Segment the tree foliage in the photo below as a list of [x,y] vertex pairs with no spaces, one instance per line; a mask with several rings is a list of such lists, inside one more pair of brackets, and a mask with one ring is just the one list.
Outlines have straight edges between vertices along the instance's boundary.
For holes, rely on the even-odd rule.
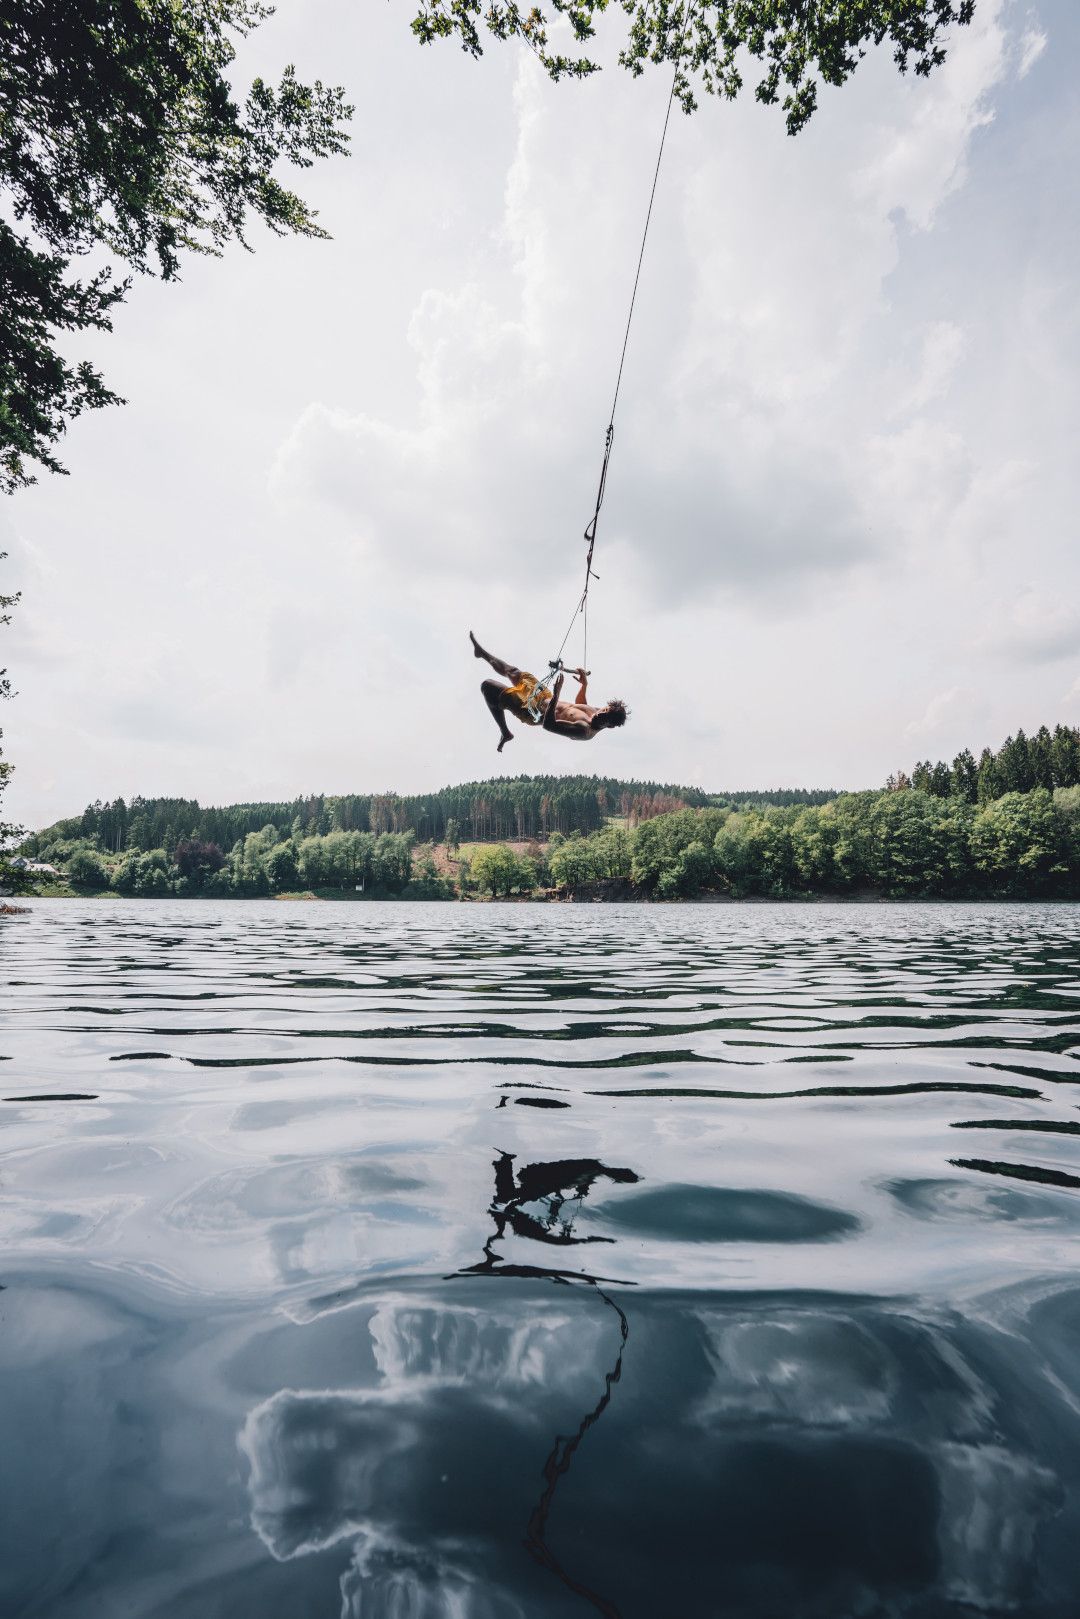
[[[687,112],[695,108],[694,88],[732,100],[742,91],[748,57],[756,64],[755,99],[765,104],[781,104],[789,134],[799,132],[816,110],[820,85],[842,86],[871,47],[887,45],[899,70],[925,75],[944,61],[948,28],[971,22],[975,0],[828,0],[820,5],[803,0],[658,0],[619,0],[618,8],[628,20],[619,62],[638,77],[649,64],[677,63],[676,93]],[[566,55],[549,50],[549,14],[537,6],[518,5],[517,0],[422,0],[411,27],[422,44],[449,37],[475,58],[482,56],[484,32],[499,40],[522,39],[535,53],[552,79],[588,77],[600,67],[590,54]],[[550,14],[569,23],[576,48],[585,48],[595,36],[598,17],[615,8],[605,0],[551,0]]]
[[109,874],[100,856],[92,850],[83,847],[73,851],[67,863],[66,874],[69,884],[78,889],[99,890],[109,885]]
[[507,897],[515,892],[525,894],[532,892],[536,886],[536,869],[528,856],[520,856],[506,844],[484,845],[474,853],[470,862],[470,880],[481,893],[488,893],[493,897]]
[[691,898],[703,891],[739,897],[791,898],[801,895],[906,898],[1080,898],[1080,787],[1049,792],[1044,787],[1006,795],[979,807],[955,796],[946,800],[917,788],[842,795],[824,806],[771,806],[742,810],[686,809],[648,821],[626,836],[628,861],[613,871],[607,833],[565,840],[550,856],[551,877],[563,889],[601,892],[611,876],[628,877],[640,894],[659,899]]
[[918,761],[909,776],[903,771],[890,776],[887,786],[896,791],[911,787],[941,798],[957,797],[971,803],[990,803],[1010,792],[1026,793],[1037,787],[1048,791],[1080,785],[1080,729],[1059,724],[1051,731],[1044,724],[1029,738],[1021,728],[995,751],[984,747],[977,763],[970,749],[963,749],[948,767],[943,761]]
[[481,843],[459,869],[463,889],[503,896],[550,885],[571,894],[592,884],[669,900],[711,891],[736,897],[875,894],[891,897],[1080,897],[1080,730],[1060,725],[1027,738],[1021,731],[978,759],[965,748],[950,766],[921,761],[910,776],[899,772],[883,790],[839,794],[798,789],[770,793],[710,795],[694,788],[593,777],[521,777],[469,783],[424,795],[315,795],[282,803],[203,807],[194,800],[164,798],[99,803],[26,839],[21,852],[63,867],[80,847],[106,858],[110,886],[129,893],[268,895],[304,888],[443,898],[453,886],[434,863],[432,844]]
[[276,177],[280,161],[303,167],[346,148],[344,126],[351,114],[340,89],[302,84],[288,66],[276,86],[257,77],[240,102],[228,80],[237,37],[245,36],[271,13],[259,0],[4,0],[0,10],[0,190],[16,226],[0,221],[0,489],[33,482],[32,463],[63,472],[52,447],[78,413],[118,401],[92,364],[65,359],[63,333],[110,328],[112,313],[131,285],[105,266],[82,278],[72,273],[72,261],[102,251],[131,272],[175,279],[184,253],[219,254],[230,240],[245,244],[249,217],[259,218],[275,233],[326,236],[309,206]]
[[104,851],[97,840],[55,838],[49,845],[50,861],[58,865],[72,888],[99,892],[108,889],[124,895],[158,897],[267,897],[300,889],[352,894],[359,889],[374,896],[449,898],[450,886],[439,876],[429,849],[422,852],[414,868],[413,834],[344,832],[279,841],[276,829],[269,824],[238,839],[226,854],[217,845],[184,839],[172,849],[157,847],[141,850],[131,846],[118,855]]
[[176,843],[173,855],[173,860],[182,877],[195,887],[202,887],[211,876],[222,868],[225,863],[224,853],[217,844],[196,839],[182,839]]
[[[973,804],[956,795],[944,798],[919,788],[845,793],[823,804],[684,808],[644,820],[634,830],[611,824],[589,834],[554,832],[544,846],[487,842],[473,848],[457,868],[460,892],[498,898],[529,895],[549,883],[562,893],[677,900],[708,893],[736,898],[848,897],[925,898],[1080,898],[1080,786],[1006,793],[990,803]],[[282,837],[270,823],[238,837],[228,852],[187,839],[167,847],[107,852],[99,841],[55,836],[39,852],[64,869],[71,886],[141,896],[260,897],[303,890],[425,899],[452,898],[454,883],[438,869],[431,845],[416,847],[413,832],[333,831]]]

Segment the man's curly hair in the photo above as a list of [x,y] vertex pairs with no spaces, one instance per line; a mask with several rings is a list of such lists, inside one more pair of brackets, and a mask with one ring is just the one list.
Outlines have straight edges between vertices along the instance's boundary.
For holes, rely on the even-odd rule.
[[598,721],[602,722],[602,727],[617,728],[625,724],[630,712],[626,704],[621,699],[614,699],[607,703],[604,709],[595,716],[593,722],[595,726]]

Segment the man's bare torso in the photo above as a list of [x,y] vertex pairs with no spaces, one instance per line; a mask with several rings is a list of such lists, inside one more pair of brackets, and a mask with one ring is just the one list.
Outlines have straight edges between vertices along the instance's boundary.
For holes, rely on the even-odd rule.
[[576,728],[569,739],[580,740],[591,740],[596,734],[592,727],[592,719],[598,710],[595,706],[565,701],[557,701],[555,711],[555,718],[558,723],[572,725]]

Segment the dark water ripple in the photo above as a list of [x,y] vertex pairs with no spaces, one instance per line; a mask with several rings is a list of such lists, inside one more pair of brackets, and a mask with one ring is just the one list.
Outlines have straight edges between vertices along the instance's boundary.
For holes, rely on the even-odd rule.
[[1063,1619],[1080,1611],[1080,994],[1080,907],[498,907],[50,902],[0,930],[0,1228],[1,1614],[357,1619],[555,1619],[575,1615],[929,1619],[1014,1614]]

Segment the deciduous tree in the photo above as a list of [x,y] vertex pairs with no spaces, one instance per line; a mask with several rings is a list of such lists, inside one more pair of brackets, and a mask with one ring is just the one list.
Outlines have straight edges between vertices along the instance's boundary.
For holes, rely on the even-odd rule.
[[[0,250],[0,489],[33,483],[35,466],[63,472],[54,447],[70,421],[83,411],[118,402],[93,364],[68,358],[69,333],[108,329],[135,273],[176,279],[185,253],[220,254],[229,241],[247,243],[248,220],[259,218],[275,233],[326,236],[312,209],[276,177],[281,161],[308,168],[315,159],[345,151],[348,108],[342,90],[301,83],[290,65],[276,86],[259,77],[238,97],[228,77],[236,44],[271,13],[261,0],[5,0],[0,12]],[[72,263],[96,255],[88,274],[73,274]]]
[[534,52],[552,79],[584,78],[600,70],[592,54],[565,55],[549,49],[549,17],[554,16],[569,22],[578,51],[588,48],[603,13],[621,11],[628,20],[619,62],[637,77],[651,64],[679,63],[675,91],[687,112],[695,108],[694,88],[733,100],[742,90],[747,60],[755,62],[755,99],[766,104],[781,103],[789,134],[797,134],[816,110],[820,85],[842,85],[871,47],[887,45],[899,70],[925,75],[945,59],[948,28],[971,22],[975,0],[744,0],[684,0],[674,4],[621,0],[617,8],[604,0],[550,0],[550,11],[513,0],[422,0],[411,27],[421,43],[453,37],[471,57],[482,56],[484,32],[499,40],[522,39]]
[[1029,895],[1052,891],[1068,877],[1068,832],[1062,816],[1056,811],[1053,796],[1043,788],[1024,793],[1012,791],[981,807],[976,815],[971,836],[974,864],[997,892]]
[[225,862],[224,853],[217,844],[196,839],[182,839],[174,845],[173,860],[183,878],[195,889],[201,889],[209,876],[221,869]]
[[98,889],[107,888],[109,883],[109,875],[100,856],[91,850],[83,848],[74,851],[67,864],[66,875],[69,882],[73,887],[83,889]]

